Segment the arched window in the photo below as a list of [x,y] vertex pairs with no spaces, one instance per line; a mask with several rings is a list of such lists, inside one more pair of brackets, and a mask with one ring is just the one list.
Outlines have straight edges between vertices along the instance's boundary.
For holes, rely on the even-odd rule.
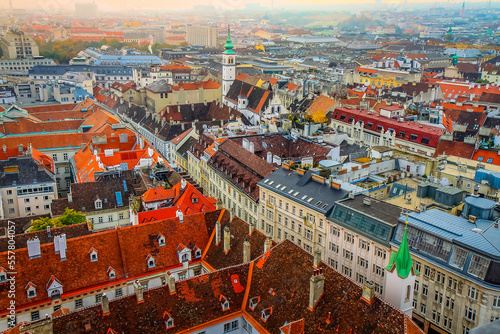
[[411,290],[411,286],[409,285],[407,285],[406,291],[406,295],[405,302],[408,302],[410,299]]
[[234,58],[233,57],[229,57],[228,59],[228,63],[231,64],[235,63],[234,62]]

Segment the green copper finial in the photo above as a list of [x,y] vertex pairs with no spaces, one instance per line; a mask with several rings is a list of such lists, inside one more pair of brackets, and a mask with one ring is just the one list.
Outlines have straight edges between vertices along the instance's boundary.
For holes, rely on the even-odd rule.
[[223,52],[226,54],[234,54],[234,51],[232,50],[234,47],[231,40],[230,35],[230,26],[228,26],[228,35],[226,43],[224,46],[225,49],[227,49]]
[[407,215],[406,223],[403,237],[398,252],[392,255],[389,264],[386,268],[387,270],[392,272],[395,268],[399,277],[403,278],[407,278],[411,271],[412,271],[413,261],[412,261],[407,240],[408,214]]

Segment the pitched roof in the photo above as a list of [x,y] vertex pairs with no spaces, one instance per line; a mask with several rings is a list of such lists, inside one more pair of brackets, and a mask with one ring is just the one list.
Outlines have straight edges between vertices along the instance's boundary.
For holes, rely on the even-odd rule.
[[460,157],[468,159],[471,159],[474,154],[475,150],[475,145],[462,142],[454,141],[440,140],[436,148],[434,156],[436,157],[440,155],[448,155]]
[[333,108],[336,104],[335,100],[332,99],[324,95],[319,95],[319,96],[315,98],[313,102],[309,107],[307,110],[308,115],[309,114],[313,114],[319,111],[320,112],[324,114],[325,114]]
[[166,189],[163,187],[155,187],[147,190],[142,196],[142,200],[147,203],[148,202],[153,202],[165,200],[169,199],[173,199],[175,196],[175,189]]

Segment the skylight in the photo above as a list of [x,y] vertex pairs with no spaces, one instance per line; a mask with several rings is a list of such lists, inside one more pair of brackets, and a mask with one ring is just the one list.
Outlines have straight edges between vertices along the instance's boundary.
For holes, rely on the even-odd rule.
[[263,181],[265,182],[263,183],[268,183],[269,181],[269,179],[267,179]]
[[314,199],[312,197],[308,199],[307,202],[310,202]]
[[280,184],[279,184],[275,187],[278,188],[282,185]]
[[300,193],[298,191],[294,193],[293,196],[296,196]]
[[288,191],[288,194],[290,194],[295,190],[292,189]]
[[328,204],[325,204],[321,207],[324,209],[328,207]]
[[316,203],[316,206],[320,206],[322,203],[323,202],[319,201]]
[[286,189],[286,186],[282,186],[281,191],[282,189],[282,191]]
[[305,195],[300,199],[305,200],[307,197],[307,195]]
[[268,184],[271,185],[275,182],[273,181],[272,181]]

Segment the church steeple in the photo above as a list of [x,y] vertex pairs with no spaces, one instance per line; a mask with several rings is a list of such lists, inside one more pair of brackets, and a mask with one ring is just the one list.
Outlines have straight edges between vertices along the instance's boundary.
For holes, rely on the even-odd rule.
[[223,103],[229,90],[235,79],[236,65],[235,57],[235,53],[233,50],[234,46],[232,43],[230,35],[230,28],[228,25],[228,34],[226,42],[224,46],[225,50],[222,54],[222,97]]
[[408,218],[407,216],[404,233],[398,252],[393,254],[390,259],[389,264],[386,269],[391,272],[395,269],[399,277],[403,278],[407,278],[411,272],[413,267],[413,262],[409,250],[407,238]]

